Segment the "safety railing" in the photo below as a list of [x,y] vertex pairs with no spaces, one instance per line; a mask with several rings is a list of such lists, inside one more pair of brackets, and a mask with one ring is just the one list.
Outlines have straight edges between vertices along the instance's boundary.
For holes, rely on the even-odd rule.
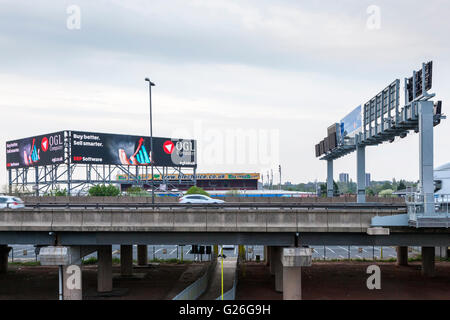
[[132,209],[142,209],[146,208],[150,209],[155,208],[211,208],[215,209],[222,208],[292,208],[322,208],[351,209],[353,208],[364,209],[383,208],[394,209],[406,208],[404,203],[338,203],[340,202],[333,203],[329,202],[321,203],[259,203],[234,203],[212,204],[190,204],[168,203],[150,204],[152,203],[135,203],[34,203],[26,204],[26,208],[39,209],[51,208],[72,209]]
[[[450,219],[450,194],[422,194],[412,191],[408,191],[405,196],[405,201],[407,208],[409,216],[409,221],[417,221],[417,218],[433,218],[444,219],[444,225],[447,224],[448,227],[448,220],[445,223],[445,219]],[[425,198],[433,199],[432,202],[434,210],[433,216],[427,215],[425,211],[426,203]]]

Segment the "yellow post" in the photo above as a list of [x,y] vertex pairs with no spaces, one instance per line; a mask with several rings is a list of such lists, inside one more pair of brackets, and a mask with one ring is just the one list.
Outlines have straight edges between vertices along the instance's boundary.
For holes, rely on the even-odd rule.
[[223,248],[221,248],[221,259],[222,257],[221,266],[221,296],[223,301],[223,294],[224,294],[223,292],[224,290],[223,277],[224,279],[223,274],[223,259],[224,261],[223,254]]
[[242,274],[244,278],[246,274],[245,269],[245,249],[244,245],[239,245],[238,248],[239,248],[238,251],[239,256],[242,263]]

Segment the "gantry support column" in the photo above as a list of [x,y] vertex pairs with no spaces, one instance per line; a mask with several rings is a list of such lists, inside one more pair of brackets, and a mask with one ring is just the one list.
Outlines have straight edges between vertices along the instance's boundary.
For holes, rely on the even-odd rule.
[[434,276],[435,268],[435,248],[433,247],[422,247],[422,273],[424,276],[428,276],[430,277]]
[[419,120],[419,149],[420,155],[419,159],[420,173],[420,191],[424,198],[424,212],[425,216],[431,216],[435,214],[434,201],[434,187],[433,150],[433,111],[434,105],[432,101],[423,101],[418,102]]
[[365,203],[366,201],[366,193],[365,189],[366,187],[365,182],[366,178],[365,165],[365,146],[363,146],[357,145],[357,203]]
[[97,291],[100,293],[111,292],[113,287],[112,284],[112,245],[106,245],[98,247],[98,260],[97,283]]
[[9,247],[6,245],[0,245],[0,274],[4,274],[7,273],[8,267],[8,258],[9,252],[11,249],[11,247]]
[[297,248],[284,248],[283,253],[282,266],[283,264],[283,300],[302,300],[301,269],[303,267],[312,266],[312,250],[309,248]]
[[272,261],[274,265],[273,269],[275,274],[275,291],[279,292],[283,292],[283,268],[282,261],[283,247],[272,247],[273,249],[271,255],[272,257],[273,255]]
[[137,248],[137,261],[139,266],[146,266],[148,263],[148,252],[147,245],[138,245]]
[[408,264],[408,247],[406,246],[398,246],[397,249],[397,265],[400,266],[407,266]]
[[333,160],[327,160],[327,197],[332,198],[334,194],[333,177]]
[[121,245],[120,248],[120,254],[121,272],[121,276],[132,276],[133,264],[132,245]]

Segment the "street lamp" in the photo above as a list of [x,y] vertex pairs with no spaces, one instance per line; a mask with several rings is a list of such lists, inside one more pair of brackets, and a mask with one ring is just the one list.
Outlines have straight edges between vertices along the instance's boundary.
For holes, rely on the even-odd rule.
[[153,166],[153,160],[154,162],[153,153],[153,144],[152,125],[152,106],[151,91],[151,87],[156,85],[152,82],[151,82],[149,78],[145,78],[145,81],[148,81],[149,85],[149,95],[150,115],[150,152],[151,158],[150,156],[151,162],[151,166],[152,194],[152,203],[154,206],[154,185]]

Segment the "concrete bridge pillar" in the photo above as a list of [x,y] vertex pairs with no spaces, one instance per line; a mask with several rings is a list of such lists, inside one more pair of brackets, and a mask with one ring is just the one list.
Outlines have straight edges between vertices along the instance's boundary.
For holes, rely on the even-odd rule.
[[433,247],[422,247],[422,273],[424,276],[428,276],[430,277],[434,276],[435,270],[435,248]]
[[[82,278],[81,259],[85,254],[81,246],[69,246],[68,249],[68,257],[69,257],[67,265],[60,266],[60,278],[62,272],[62,288],[63,300],[82,300],[83,295],[82,288]],[[41,255],[41,264],[43,259]]]
[[132,276],[133,264],[132,245],[121,245],[120,248],[120,254],[121,272],[121,276]]
[[148,265],[148,250],[147,245],[138,245],[137,248],[137,261],[139,266],[144,266]]
[[268,254],[269,266],[270,274],[273,275],[275,274],[275,260],[274,262],[275,256],[275,247],[271,246],[269,246],[268,249]]
[[272,254],[271,254],[273,257],[271,262],[273,262],[274,267],[273,267],[275,275],[275,291],[279,292],[283,292],[283,268],[282,261],[283,247],[272,247]]
[[80,264],[70,264],[72,265],[67,265],[60,267],[62,271],[63,291],[63,300],[82,300],[82,272]]
[[97,291],[101,293],[106,292],[111,292],[113,287],[112,284],[112,245],[106,245],[98,247],[98,260],[97,283]]
[[283,300],[302,300],[301,272],[302,267],[312,266],[312,250],[309,248],[297,248],[284,248],[282,256],[283,276]]
[[407,266],[408,264],[408,247],[406,246],[398,246],[397,249],[397,265],[400,266]]
[[441,259],[448,259],[448,247],[436,247],[435,252],[436,257],[440,258]]
[[9,245],[0,245],[0,274],[8,273],[7,272],[8,268],[8,258],[9,252],[11,249],[12,248],[7,246]]

